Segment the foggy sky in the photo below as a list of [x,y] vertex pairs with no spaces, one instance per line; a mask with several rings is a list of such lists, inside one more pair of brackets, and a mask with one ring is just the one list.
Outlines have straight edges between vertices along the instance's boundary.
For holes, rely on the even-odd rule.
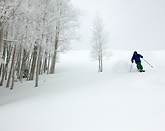
[[82,12],[82,16],[80,17],[80,21],[81,25],[79,31],[81,35],[81,41],[73,43],[73,49],[90,49],[90,41],[93,17],[95,16],[96,12],[98,12],[102,15],[103,19],[106,24],[107,30],[109,34],[109,47],[113,49],[136,50],[152,50],[165,49],[165,0],[71,0],[74,6],[78,7]]

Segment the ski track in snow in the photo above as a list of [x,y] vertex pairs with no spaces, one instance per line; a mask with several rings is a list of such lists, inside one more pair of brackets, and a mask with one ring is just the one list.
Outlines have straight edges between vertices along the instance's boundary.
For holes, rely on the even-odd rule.
[[[165,66],[164,68],[165,62],[163,64],[160,57],[165,51],[155,52],[144,52],[144,57],[155,65],[153,69],[143,61],[142,62],[146,73],[138,73],[134,63],[130,72],[131,65],[130,60],[133,52],[123,51],[112,51],[111,59],[103,61],[104,69],[103,73],[97,73],[98,63],[90,61],[89,55],[89,51],[73,51],[61,56],[61,60],[57,65],[56,74],[52,75],[44,75],[39,77],[39,87],[35,88],[33,82],[16,83],[13,92],[3,87],[0,88],[0,130],[3,131],[70,131],[165,131],[165,103],[164,105],[165,97]],[[152,53],[153,59],[149,57]]]

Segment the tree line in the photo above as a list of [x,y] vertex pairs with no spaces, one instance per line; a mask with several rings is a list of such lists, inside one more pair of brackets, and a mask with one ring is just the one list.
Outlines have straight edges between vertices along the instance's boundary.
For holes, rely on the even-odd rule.
[[23,79],[30,80],[35,80],[35,87],[38,87],[39,74],[40,75],[44,73],[51,74],[55,73],[56,63],[60,52],[64,52],[69,49],[70,41],[73,39],[77,39],[77,36],[75,32],[76,29],[79,25],[78,20],[79,12],[72,4],[69,0],[7,0],[1,0],[0,3],[0,53],[1,57],[0,62],[0,86],[6,84],[6,87],[14,88],[14,83],[16,80],[23,81]]

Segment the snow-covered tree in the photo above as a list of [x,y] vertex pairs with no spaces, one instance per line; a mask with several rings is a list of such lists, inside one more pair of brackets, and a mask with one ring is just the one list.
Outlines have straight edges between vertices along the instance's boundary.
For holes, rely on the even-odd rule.
[[28,79],[26,80],[33,80],[35,77],[35,85],[37,88],[38,84],[39,74],[41,74],[47,70],[47,73],[54,73],[58,53],[67,50],[70,40],[75,38],[74,28],[78,26],[77,20],[79,12],[74,8],[69,0],[1,0],[0,3],[0,53],[2,52],[1,56],[2,56],[0,68],[0,85],[1,87],[6,79],[7,83],[6,87],[9,87],[11,79],[12,81],[11,89],[13,89],[14,83],[14,78],[19,79],[22,83],[23,77]]
[[3,40],[4,32],[4,28],[9,21],[14,15],[17,10],[21,4],[23,0],[0,0],[0,52],[1,52]]
[[55,24],[55,35],[54,46],[54,50],[51,65],[50,73],[53,74],[55,70],[55,66],[57,59],[58,53],[67,50],[69,46],[69,44],[71,40],[76,38],[75,29],[75,27],[78,27],[78,19],[79,11],[73,7],[70,1],[71,0],[64,0],[66,1],[60,0],[55,0],[55,7],[56,7],[54,11],[55,11],[55,22],[54,20]]
[[91,56],[92,60],[97,60],[99,64],[98,72],[102,72],[103,70],[103,57],[106,57],[108,54],[108,36],[106,30],[105,25],[102,18],[99,14],[96,14],[95,18],[93,20],[93,24],[92,35],[91,42],[92,46],[91,51]]

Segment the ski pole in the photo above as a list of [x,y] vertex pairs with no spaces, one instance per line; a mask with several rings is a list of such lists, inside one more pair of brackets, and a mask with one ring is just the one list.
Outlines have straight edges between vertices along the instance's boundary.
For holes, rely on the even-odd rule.
[[144,61],[153,68],[154,67],[143,58]]
[[133,62],[131,65],[130,71],[131,73],[132,67]]

